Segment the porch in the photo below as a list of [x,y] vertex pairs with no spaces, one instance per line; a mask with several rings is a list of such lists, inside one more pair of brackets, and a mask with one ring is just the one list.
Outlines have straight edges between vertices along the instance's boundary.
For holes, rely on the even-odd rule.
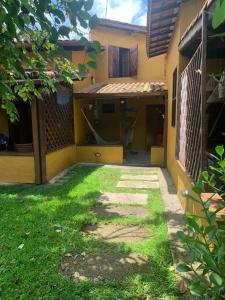
[[27,102],[17,101],[15,104],[20,118],[15,123],[11,123],[4,110],[0,110],[0,183],[34,183],[38,184],[47,182],[58,173],[75,162],[75,156],[73,110],[73,103],[71,90],[59,83],[55,94],[43,92],[43,101],[33,98],[31,102]]
[[75,96],[75,131],[77,151],[77,160],[80,162],[91,162],[124,165],[155,166],[164,166],[165,153],[166,149],[166,93],[163,83],[150,83],[105,84],[101,84],[95,85],[74,94]]

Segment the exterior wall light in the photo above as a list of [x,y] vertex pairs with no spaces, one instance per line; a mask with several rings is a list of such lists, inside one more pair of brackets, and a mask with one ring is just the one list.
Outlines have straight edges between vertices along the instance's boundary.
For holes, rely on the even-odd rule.
[[100,158],[101,157],[101,153],[95,153],[95,157]]
[[181,193],[183,197],[187,197],[189,195],[189,191],[187,189],[183,191],[181,192],[183,193]]

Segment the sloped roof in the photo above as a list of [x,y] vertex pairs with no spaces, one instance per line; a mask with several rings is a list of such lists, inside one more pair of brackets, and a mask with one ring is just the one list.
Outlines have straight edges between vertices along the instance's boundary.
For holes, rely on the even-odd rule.
[[99,21],[98,26],[101,26],[115,29],[127,31],[133,32],[146,34],[147,30],[147,27],[145,26],[136,25],[123,22],[111,20],[109,19],[100,18]]
[[179,11],[180,5],[183,0],[149,0],[148,5],[147,31],[147,53],[148,57],[153,57],[167,52],[172,34],[174,30],[175,25]]
[[123,98],[139,96],[145,96],[164,95],[166,91],[164,82],[136,82],[134,83],[121,83],[101,84],[97,84],[84,89],[78,92],[75,92],[74,95],[78,98],[103,98],[110,97]]

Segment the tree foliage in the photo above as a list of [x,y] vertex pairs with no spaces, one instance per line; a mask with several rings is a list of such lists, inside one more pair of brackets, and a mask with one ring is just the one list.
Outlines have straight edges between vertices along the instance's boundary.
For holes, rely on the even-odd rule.
[[[191,294],[201,299],[211,299],[220,300],[225,299],[225,216],[222,216],[222,223],[218,224],[215,214],[225,208],[225,201],[221,199],[220,205],[216,211],[211,211],[210,206],[212,203],[214,194],[218,194],[224,199],[225,177],[225,163],[224,148],[221,146],[216,146],[216,155],[211,155],[215,163],[210,169],[212,170],[203,172],[201,178],[196,184],[193,190],[194,190],[196,196],[188,196],[189,199],[196,202],[202,209],[202,216],[188,215],[186,219],[186,232],[181,231],[177,234],[183,244],[188,256],[187,261],[179,263],[178,271],[183,272],[194,272],[195,278],[189,286]],[[211,189],[213,195],[206,201],[202,201],[201,194],[205,192],[206,187]],[[204,220],[203,225],[200,221]]]
[[[54,91],[56,79],[51,77],[45,71],[52,65],[57,72],[58,78],[72,85],[72,77],[82,75],[88,67],[96,67],[95,56],[101,49],[100,44],[96,41],[90,42],[84,37],[81,29],[95,28],[97,21],[96,15],[92,16],[90,12],[93,5],[93,0],[1,0],[0,17],[0,85],[1,107],[6,110],[13,122],[17,117],[16,109],[14,104],[15,100],[19,98],[26,102],[34,95],[41,100],[41,95],[27,70],[35,70],[44,87]],[[89,49],[89,60],[87,65],[83,64],[74,66],[63,51],[58,42],[61,39],[69,38],[70,33],[78,35],[82,44]]]

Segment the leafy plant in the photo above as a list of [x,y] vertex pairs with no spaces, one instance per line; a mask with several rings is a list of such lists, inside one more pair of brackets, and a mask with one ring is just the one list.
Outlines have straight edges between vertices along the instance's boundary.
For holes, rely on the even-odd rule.
[[[193,189],[195,196],[188,196],[188,198],[197,203],[202,209],[202,216],[188,215],[186,219],[186,232],[182,231],[178,232],[178,237],[182,242],[188,256],[187,261],[179,263],[177,270],[180,272],[193,272],[194,278],[188,288],[191,294],[202,299],[225,299],[225,216],[222,216],[222,222],[218,225],[216,214],[220,211],[225,208],[225,201],[221,199],[218,209],[215,211],[210,210],[210,206],[213,201],[213,197],[217,194],[224,198],[225,174],[225,163],[224,150],[223,146],[216,146],[215,153],[210,155],[215,160],[215,165],[210,167],[210,171],[204,171],[201,176],[200,180],[196,183]],[[203,201],[201,195],[206,191],[206,187],[211,189],[212,193],[207,201]]]
[[216,6],[215,10],[213,14],[212,23],[213,28],[216,29],[225,21],[225,0],[217,0]]
[[[59,79],[71,84],[74,76],[80,76],[86,71],[88,67],[96,67],[95,58],[95,54],[101,51],[101,45],[96,41],[90,42],[85,38],[81,29],[94,28],[98,20],[95,14],[93,17],[90,13],[94,0],[1,0],[0,21],[0,84],[1,106],[9,115],[12,122],[17,118],[14,102],[17,98],[28,102],[33,94],[41,100],[41,95],[36,87],[32,77],[32,70],[36,72],[38,77],[42,82],[45,88],[54,90],[56,81],[54,77],[49,75],[46,71],[51,66],[55,67]],[[63,50],[59,45],[59,40],[68,39],[72,33],[79,37],[81,42],[89,51],[89,59],[88,64],[73,65]]]

